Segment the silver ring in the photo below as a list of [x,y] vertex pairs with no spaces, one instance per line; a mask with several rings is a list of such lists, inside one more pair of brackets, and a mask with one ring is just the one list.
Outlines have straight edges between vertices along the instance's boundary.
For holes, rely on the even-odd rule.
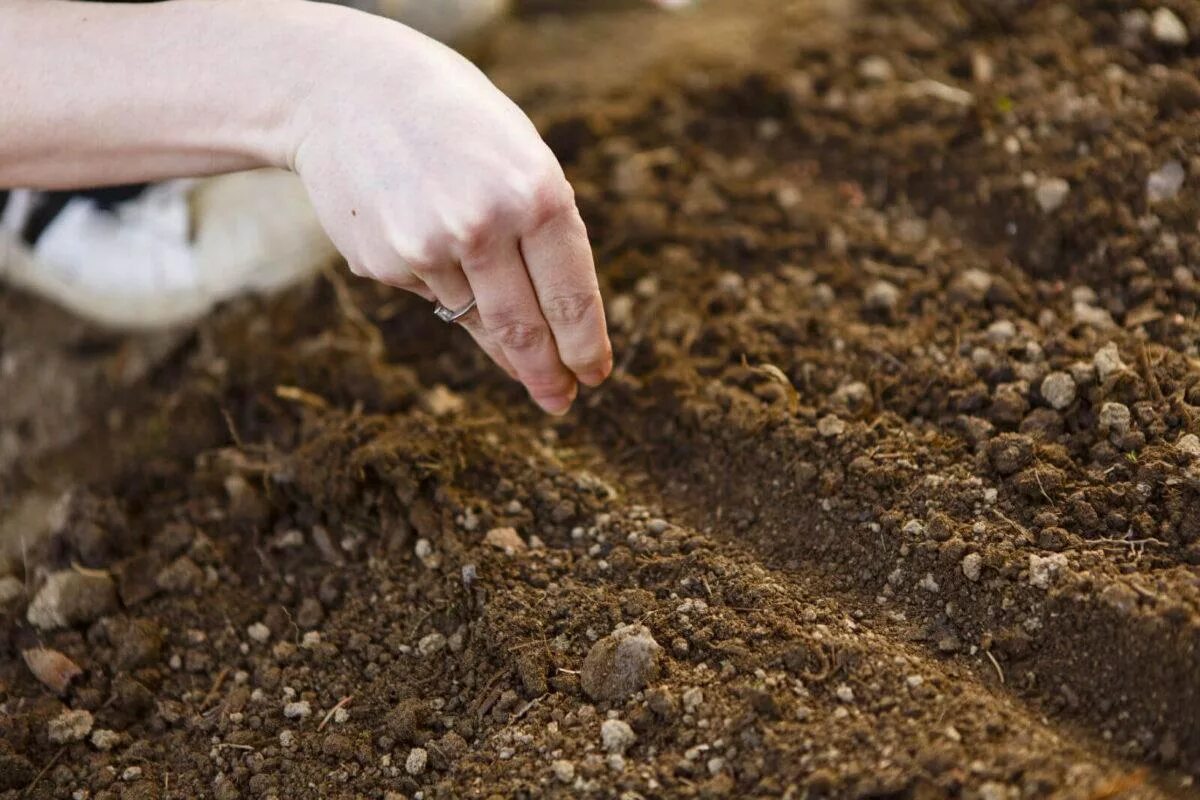
[[448,323],[455,323],[476,307],[476,300],[472,299],[470,302],[461,308],[456,310],[451,309],[443,305],[440,301],[435,304],[434,315],[443,322]]

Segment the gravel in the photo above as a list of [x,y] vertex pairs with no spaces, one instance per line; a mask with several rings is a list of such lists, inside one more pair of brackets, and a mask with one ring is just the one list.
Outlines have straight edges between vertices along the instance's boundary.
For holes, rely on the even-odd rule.
[[1041,384],[1041,394],[1048,404],[1053,408],[1060,411],[1068,407],[1075,400],[1077,388],[1075,380],[1067,372],[1055,371],[1046,375]]
[[19,579],[14,576],[7,575],[0,578],[0,606],[7,605],[20,597],[23,593],[24,589],[23,584]]
[[48,738],[52,743],[64,744],[81,741],[91,732],[94,722],[92,714],[85,710],[65,710],[56,717],[50,720],[48,724]]
[[36,627],[45,630],[91,622],[117,610],[117,597],[115,583],[106,575],[91,573],[86,574],[72,570],[65,570],[51,574],[34,598],[27,609],[27,620]]
[[640,690],[657,678],[660,672],[659,659],[663,649],[654,639],[649,629],[642,625],[632,625],[619,628],[593,645],[584,661],[581,671],[581,684],[587,695],[594,701],[619,701]]
[[1104,382],[1113,374],[1128,369],[1127,365],[1123,362],[1116,344],[1110,342],[1096,352],[1093,358],[1093,363],[1100,381]]
[[289,719],[302,720],[310,716],[312,712],[311,705],[308,701],[293,701],[285,704],[283,710],[284,716]]
[[604,748],[608,753],[622,755],[636,742],[637,737],[633,730],[628,723],[618,719],[608,719],[601,724],[601,740]]
[[575,776],[575,765],[571,761],[559,759],[552,762],[551,768],[555,778],[561,783],[568,784],[574,780]]
[[405,770],[410,775],[416,776],[422,774],[426,769],[428,762],[428,753],[426,749],[419,747],[414,747],[409,752],[405,761]]
[[498,527],[488,531],[484,538],[484,542],[490,546],[503,551],[510,556],[526,550],[528,546],[513,527]]
[[1132,421],[1132,416],[1129,408],[1122,403],[1106,402],[1101,408],[1098,420],[1101,431],[1108,432],[1120,436],[1128,432]]
[[247,627],[247,633],[253,641],[260,643],[265,643],[271,638],[271,631],[268,626],[261,622],[256,622]]
[[964,575],[968,580],[974,582],[978,581],[981,575],[983,560],[982,556],[977,553],[969,553],[963,557],[961,564],[961,568]]
[[1185,24],[1174,11],[1165,7],[1160,7],[1153,14],[1151,19],[1150,30],[1156,41],[1165,45],[1179,47],[1186,46],[1190,40],[1190,34]]
[[899,306],[901,295],[900,289],[890,282],[883,280],[879,280],[870,285],[864,292],[864,303],[867,309],[878,312],[891,313]]
[[1054,177],[1050,178],[1044,178],[1038,182],[1034,190],[1035,199],[1042,211],[1048,214],[1058,210],[1064,203],[1070,192],[1070,184],[1062,178]]
[[1156,203],[1170,200],[1176,197],[1184,184],[1186,175],[1183,165],[1179,162],[1174,160],[1166,163],[1160,168],[1148,176],[1146,183],[1146,190],[1147,198],[1150,203]]
[[1044,557],[1033,553],[1029,555],[1029,583],[1038,588],[1046,589],[1059,578],[1062,573],[1066,571],[1068,564],[1066,556],[1060,553],[1054,553]]
[[1181,436],[1175,444],[1175,448],[1180,452],[1191,457],[1196,458],[1200,457],[1200,436],[1191,433]]

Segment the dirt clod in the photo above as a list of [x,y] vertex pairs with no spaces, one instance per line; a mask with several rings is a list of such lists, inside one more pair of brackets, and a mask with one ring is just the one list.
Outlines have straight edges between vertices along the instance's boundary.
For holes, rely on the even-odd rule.
[[655,640],[648,628],[642,625],[632,625],[619,628],[612,633],[596,642],[591,648],[581,668],[581,685],[588,696],[596,701],[619,701],[640,690],[656,679],[660,671],[659,665],[662,649]]

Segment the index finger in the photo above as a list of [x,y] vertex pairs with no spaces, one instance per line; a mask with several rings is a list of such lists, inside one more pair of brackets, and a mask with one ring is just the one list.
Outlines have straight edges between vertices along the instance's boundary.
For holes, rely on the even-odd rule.
[[520,248],[544,317],[552,330],[561,361],[586,385],[595,386],[607,378],[612,369],[612,352],[591,249],[585,226],[576,206],[572,203],[538,224],[520,239]]

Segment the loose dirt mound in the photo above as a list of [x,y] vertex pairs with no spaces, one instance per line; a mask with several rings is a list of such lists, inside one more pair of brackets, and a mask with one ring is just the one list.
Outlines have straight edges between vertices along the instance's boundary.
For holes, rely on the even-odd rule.
[[[619,363],[616,377],[563,422],[545,420],[422,304],[334,276],[272,302],[226,308],[108,405],[109,430],[25,470],[8,491],[91,476],[59,509],[59,534],[25,555],[36,620],[69,625],[45,631],[25,622],[29,596],[18,582],[0,642],[0,797],[867,797],[1195,797],[1200,768],[1200,202],[1200,82],[1200,7],[1173,5],[1191,39],[1171,40],[1168,22],[1129,3],[905,2],[779,6],[753,26],[759,66],[744,64],[745,44],[705,52],[705,69],[668,49],[660,83],[598,101],[579,83],[563,96],[521,75],[573,63],[551,44],[498,72],[535,113],[572,177],[599,256]],[[594,67],[623,45],[610,40],[572,57]],[[57,696],[32,678],[24,652],[47,678],[70,684]],[[69,584],[94,599],[83,609],[52,590]],[[576,21],[606,31],[645,17]],[[62,652],[83,671],[77,676],[38,647]],[[552,38],[557,26],[544,20],[522,30]]]

